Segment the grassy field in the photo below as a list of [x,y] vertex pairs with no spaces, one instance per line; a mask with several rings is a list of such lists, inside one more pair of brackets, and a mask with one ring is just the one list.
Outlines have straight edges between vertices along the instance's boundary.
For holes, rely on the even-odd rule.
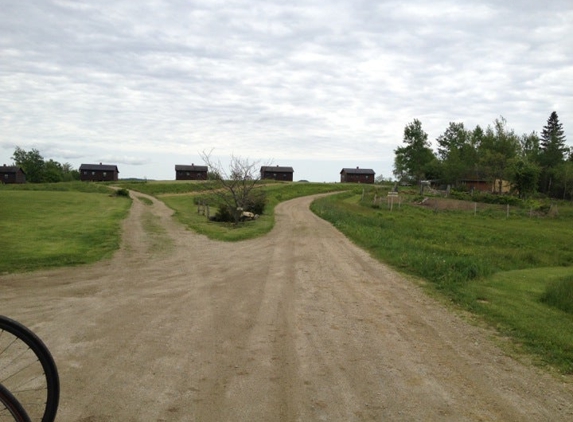
[[15,188],[11,185],[3,185],[0,189],[0,239],[3,249],[0,255],[0,273],[28,271],[44,268],[90,263],[108,256],[118,248],[120,239],[120,223],[126,215],[131,203],[129,199],[115,196],[111,190],[103,185],[83,183],[59,183],[38,185],[28,184]]
[[572,205],[561,203],[559,216],[530,217],[528,212],[514,211],[507,217],[506,208],[493,207],[480,213],[464,211],[442,211],[406,202],[390,211],[386,204],[378,208],[372,206],[371,198],[362,201],[360,195],[351,192],[323,198],[313,203],[312,208],[315,213],[329,221],[356,243],[366,249],[375,257],[406,273],[423,279],[427,288],[467,310],[475,313],[513,339],[512,345],[534,354],[540,363],[547,363],[566,373],[573,373],[573,250],[571,217]]
[[[233,241],[256,237],[270,231],[274,224],[274,208],[279,202],[309,194],[344,191],[315,201],[311,208],[316,214],[329,221],[357,244],[370,252],[374,257],[415,278],[432,293],[476,315],[513,341],[502,343],[534,356],[537,363],[550,365],[564,373],[573,373],[573,215],[573,205],[568,203],[553,204],[549,213],[532,212],[543,207],[527,204],[509,209],[505,206],[448,202],[434,199],[418,206],[421,199],[414,191],[403,193],[390,210],[386,201],[387,189],[369,186],[307,183],[275,183],[263,185],[268,201],[264,214],[256,221],[243,223],[238,226],[210,222],[205,216],[197,213],[196,199],[211,201],[208,197],[209,182],[169,182],[119,183],[121,187],[156,196],[176,211],[177,218],[189,228],[215,239]],[[115,196],[106,184],[84,183],[0,185],[0,240],[4,246],[0,259],[0,273],[26,271],[59,266],[84,264],[107,257],[119,246],[121,221],[127,214],[130,204],[129,198]],[[167,253],[172,245],[166,244],[163,230],[150,215],[144,221],[145,230],[154,237],[154,249]],[[374,197],[384,199],[375,204]]]
[[201,193],[213,188],[215,182],[207,181],[156,181],[134,182],[120,181],[115,184],[126,189],[133,190],[154,196],[169,194],[178,194]]

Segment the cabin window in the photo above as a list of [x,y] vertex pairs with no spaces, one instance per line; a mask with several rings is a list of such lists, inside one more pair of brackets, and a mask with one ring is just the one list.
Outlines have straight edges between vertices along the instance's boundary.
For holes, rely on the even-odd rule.
[[103,176],[106,177],[107,176],[107,172],[103,172]]

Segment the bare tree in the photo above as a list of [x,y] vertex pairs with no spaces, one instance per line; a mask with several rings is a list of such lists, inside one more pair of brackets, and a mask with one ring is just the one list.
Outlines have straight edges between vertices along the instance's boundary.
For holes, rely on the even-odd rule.
[[223,165],[220,160],[214,160],[211,156],[211,151],[207,153],[203,152],[199,155],[208,167],[214,181],[216,182],[212,192],[229,211],[232,215],[235,224],[239,223],[244,211],[250,211],[250,207],[255,203],[258,197],[254,187],[260,182],[259,161],[252,161],[232,154],[228,168]]

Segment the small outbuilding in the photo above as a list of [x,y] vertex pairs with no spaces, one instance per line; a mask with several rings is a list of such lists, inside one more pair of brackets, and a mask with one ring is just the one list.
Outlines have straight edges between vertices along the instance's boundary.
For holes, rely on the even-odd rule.
[[491,180],[475,178],[467,178],[465,179],[460,179],[459,183],[467,189],[471,191],[476,191],[498,193],[509,193],[511,190],[511,183],[506,180],[496,179],[492,181]]
[[208,176],[208,166],[199,166],[192,164],[190,165],[175,165],[176,180],[207,180]]
[[354,168],[343,168],[340,173],[340,183],[362,183],[373,184],[375,180],[375,174],[374,170],[370,169],[361,169],[358,167]]
[[117,181],[119,172],[116,165],[105,165],[101,163],[99,164],[81,164],[79,169],[81,181]]
[[278,166],[262,166],[260,170],[261,179],[271,179],[281,181],[293,181],[293,177],[294,171],[292,167],[285,167],[276,165]]
[[0,184],[22,184],[26,182],[26,176],[24,171],[21,167],[17,166],[8,166],[4,164],[0,169]]

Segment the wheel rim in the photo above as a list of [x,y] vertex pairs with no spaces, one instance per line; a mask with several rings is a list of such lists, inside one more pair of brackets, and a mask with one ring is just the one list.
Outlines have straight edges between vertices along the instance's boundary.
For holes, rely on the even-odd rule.
[[2,317],[0,321],[0,381],[24,408],[33,422],[50,422],[55,419],[59,398],[59,381],[54,361],[44,343],[28,329],[15,321]]

